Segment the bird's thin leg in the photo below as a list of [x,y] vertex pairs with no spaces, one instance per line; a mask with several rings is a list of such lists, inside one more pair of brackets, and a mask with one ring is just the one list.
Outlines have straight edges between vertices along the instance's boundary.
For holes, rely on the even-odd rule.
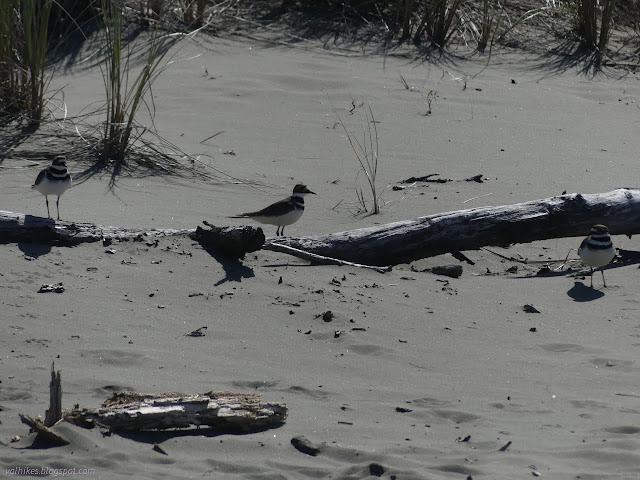
[[48,200],[48,196],[45,196],[47,209],[48,214],[48,218],[52,218],[50,216],[49,204]]
[[591,271],[591,288],[593,288],[593,267],[590,267]]
[[604,278],[604,272],[602,268],[601,270],[602,276],[603,278],[604,288],[608,288],[606,286],[605,276]]
[[284,224],[281,228],[281,236],[284,236]]
[[60,197],[58,195],[56,203],[57,209],[58,218],[56,219],[60,220],[59,211],[59,201]]

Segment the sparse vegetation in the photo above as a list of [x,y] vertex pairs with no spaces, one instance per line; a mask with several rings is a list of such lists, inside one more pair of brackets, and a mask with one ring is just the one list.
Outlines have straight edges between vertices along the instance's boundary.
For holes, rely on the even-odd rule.
[[31,125],[36,125],[40,122],[44,108],[45,72],[48,38],[48,22],[53,0],[1,0],[0,5],[0,100],[2,104],[0,112],[3,116],[12,115],[26,115]]
[[[576,0],[576,23],[577,29],[583,40],[588,46],[596,48],[598,60],[601,60],[607,46],[611,30],[612,18],[616,0],[603,0],[599,2],[596,0]],[[598,37],[598,16],[600,16],[600,34]]]
[[[371,213],[377,215],[380,211],[379,199],[376,184],[376,179],[378,170],[379,150],[379,142],[376,121],[370,105],[366,105],[366,109],[362,118],[363,124],[363,138],[360,142],[357,137],[351,133],[337,111],[333,103],[331,103],[333,111],[339,124],[345,133],[351,148],[355,156],[360,167],[360,171],[364,174],[371,197],[372,206]],[[361,188],[356,187],[356,194],[363,211],[368,212],[367,202]],[[355,110],[355,100],[351,102]]]
[[425,115],[430,115],[432,112],[432,103],[438,98],[438,94],[436,90],[431,90],[426,94],[420,93],[423,98],[425,104],[427,105],[428,109]]
[[[134,78],[132,72],[131,59],[135,45],[123,45],[125,6],[124,0],[102,0],[102,14],[103,28],[101,33],[104,43],[104,64],[101,68],[105,86],[106,98],[106,121],[104,125],[99,153],[104,161],[113,160],[117,163],[124,162],[128,151],[135,140],[140,136],[144,129],[139,128],[135,120],[137,113],[144,104],[145,96],[150,90],[154,81],[162,70],[161,66],[174,37],[160,32],[155,28],[151,33],[146,48],[146,58],[141,70]],[[133,81],[129,83],[131,76]]]
[[[592,48],[600,59],[605,53],[614,23],[628,26],[638,35],[638,1],[594,0],[571,0],[567,2],[551,0],[517,0],[506,2],[498,0],[380,0],[302,0],[282,2],[263,0],[238,0],[238,5],[251,9],[262,16],[267,12],[294,25],[303,24],[305,30],[314,32],[333,21],[335,32],[327,31],[327,38],[333,37],[334,42],[338,37],[371,38],[371,31],[376,30],[388,40],[411,41],[420,45],[427,45],[442,50],[460,46],[482,52],[497,41],[504,41],[508,35],[512,36],[514,44],[519,42],[517,27],[530,21],[548,32],[548,38],[565,38],[570,41],[577,40]],[[356,32],[362,27],[368,33],[359,37]],[[313,27],[314,18],[323,20]]]
[[[46,69],[46,59],[73,29],[77,31],[88,24],[102,32],[104,46],[97,55],[102,61],[106,100],[103,121],[89,126],[82,132],[87,143],[104,163],[124,164],[136,149],[137,163],[151,168],[163,149],[176,150],[158,137],[147,142],[142,136],[154,132],[138,122],[140,112],[155,114],[150,88],[167,63],[168,47],[187,32],[196,28],[209,28],[217,20],[217,27],[237,24],[240,11],[247,20],[243,25],[261,25],[267,17],[295,25],[296,13],[307,12],[306,34],[335,39],[361,27],[380,34],[381,43],[386,49],[388,40],[416,42],[423,53],[426,44],[441,49],[464,47],[481,52],[509,36],[517,44],[518,27],[526,22],[535,21],[562,42],[587,45],[595,53],[586,62],[596,59],[596,65],[613,52],[606,49],[616,25],[627,26],[635,40],[627,43],[636,52],[640,37],[638,0],[576,0],[568,3],[549,0],[518,0],[513,2],[456,0],[301,0],[283,2],[270,0],[92,0],[85,2],[70,0],[1,0],[0,5],[0,116],[22,125],[26,122],[33,129],[41,125],[48,106],[55,105],[45,92],[52,71]],[[379,210],[375,185],[375,174],[377,167],[377,129],[370,106],[366,114],[364,139],[360,142],[351,134],[347,135],[372,193],[374,214]],[[438,92],[431,91],[421,96],[429,114]],[[144,56],[142,69],[133,69],[131,58],[135,50],[136,60]],[[357,193],[364,207],[366,195],[361,190]],[[414,90],[401,75],[404,88]],[[166,166],[175,164],[175,160],[166,157]],[[633,61],[626,61],[625,65],[634,66]],[[353,35],[351,40],[366,38]],[[281,12],[271,16],[264,13]]]

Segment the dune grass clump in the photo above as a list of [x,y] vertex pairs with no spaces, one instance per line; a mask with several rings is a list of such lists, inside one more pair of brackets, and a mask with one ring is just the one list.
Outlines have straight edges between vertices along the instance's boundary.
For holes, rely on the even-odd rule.
[[106,119],[102,131],[102,142],[98,153],[105,162],[112,160],[117,164],[125,162],[126,156],[135,141],[145,132],[135,121],[141,107],[145,106],[152,114],[153,106],[145,102],[145,97],[150,91],[153,83],[162,71],[163,61],[176,36],[169,34],[164,34],[157,29],[152,31],[148,40],[146,56],[141,69],[136,76],[132,71],[133,45],[124,43],[125,13],[126,5],[124,0],[102,0],[101,19],[103,23],[102,36],[104,48],[104,62],[100,64],[106,95]]
[[[605,51],[610,37],[613,17],[614,8],[616,4],[616,0],[602,0],[599,2],[596,0],[576,0],[576,27],[585,44],[596,49],[598,61],[602,60]],[[598,37],[598,16],[600,16],[600,33]]]
[[471,47],[481,53],[496,42],[503,40],[519,26],[537,16],[536,27],[546,28],[552,35],[550,39],[560,36],[567,37],[568,30],[576,32],[581,42],[596,51],[599,60],[605,54],[615,20],[638,33],[638,0],[625,1],[613,0],[578,0],[566,2],[553,0],[383,0],[299,0],[292,2],[271,2],[267,0],[237,0],[239,4],[262,14],[266,11],[271,11],[283,18],[300,19],[295,15],[286,15],[281,12],[307,13],[312,19],[306,23],[311,25],[314,17],[331,18],[337,24],[344,24],[347,28],[337,27],[334,37],[343,36],[345,31],[356,32],[358,27],[383,32],[388,40],[412,41],[417,44],[427,44],[440,50],[448,49],[453,45]]
[[45,72],[47,51],[49,17],[53,0],[1,0],[0,5],[0,99],[1,103],[0,112],[3,116],[10,115],[26,115],[31,125],[38,125],[42,117],[45,103],[44,95],[46,84]]
[[425,0],[417,4],[422,3],[422,18],[415,33],[414,40],[419,41],[424,32],[431,43],[441,48],[444,48],[455,31],[453,27],[459,12],[459,8],[462,0]]

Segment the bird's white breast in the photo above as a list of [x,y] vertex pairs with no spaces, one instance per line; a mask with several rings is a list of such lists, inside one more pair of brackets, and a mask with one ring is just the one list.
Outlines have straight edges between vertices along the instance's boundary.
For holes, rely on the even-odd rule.
[[70,187],[72,182],[70,178],[60,181],[52,181],[46,177],[37,185],[35,185],[35,189],[39,191],[42,195],[61,195]]
[[613,244],[610,248],[604,249],[590,249],[585,246],[580,248],[578,252],[579,255],[585,264],[592,267],[600,267],[606,265],[611,262],[614,257],[616,252]]
[[250,218],[261,223],[266,224],[281,226],[287,226],[292,224],[299,220],[305,210],[299,209],[293,209],[293,210],[281,216],[254,216]]

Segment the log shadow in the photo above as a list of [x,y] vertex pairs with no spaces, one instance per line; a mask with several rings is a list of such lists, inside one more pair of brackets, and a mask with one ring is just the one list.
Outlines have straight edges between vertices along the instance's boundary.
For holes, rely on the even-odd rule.
[[134,441],[141,443],[152,444],[161,444],[168,440],[184,437],[206,437],[213,438],[224,435],[245,435],[263,432],[274,428],[278,428],[279,424],[274,426],[266,426],[259,428],[252,428],[249,430],[245,430],[238,428],[212,427],[204,426],[199,427],[195,426],[189,428],[165,430],[136,430],[132,431],[118,430],[111,434]]

